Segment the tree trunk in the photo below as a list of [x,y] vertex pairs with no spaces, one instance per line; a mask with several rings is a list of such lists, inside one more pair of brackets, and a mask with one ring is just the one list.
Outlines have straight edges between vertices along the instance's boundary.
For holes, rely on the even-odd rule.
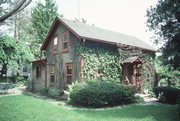
[[0,79],[1,81],[5,81],[6,80],[7,82],[7,63],[3,63],[0,75]]

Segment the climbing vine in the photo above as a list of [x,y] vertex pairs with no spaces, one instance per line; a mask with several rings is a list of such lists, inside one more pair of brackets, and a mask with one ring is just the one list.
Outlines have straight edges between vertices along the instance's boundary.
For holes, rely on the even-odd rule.
[[[78,54],[82,56],[84,58],[84,62],[82,74],[83,80],[87,80],[98,79],[99,75],[103,76],[102,77],[101,80],[103,80],[120,83],[120,82],[122,79],[122,68],[120,64],[121,64],[121,60],[119,57],[119,55],[117,49],[108,48],[104,47],[91,47],[79,46],[78,49]],[[102,71],[100,73],[102,74],[98,74],[98,70]]]
[[102,78],[99,78],[102,80],[114,82],[119,83],[123,80],[122,63],[123,60],[131,56],[137,56],[141,58],[145,62],[142,67],[143,79],[142,83],[143,87],[143,89],[148,89],[148,90],[153,88],[155,79],[154,59],[154,55],[145,51],[138,49],[126,47],[124,47],[121,45],[117,47],[107,47],[103,45],[101,46],[88,46],[78,45],[77,53],[84,58],[84,62],[83,66],[82,75],[83,80],[87,80],[98,79],[99,73],[99,69],[102,73],[101,74]]

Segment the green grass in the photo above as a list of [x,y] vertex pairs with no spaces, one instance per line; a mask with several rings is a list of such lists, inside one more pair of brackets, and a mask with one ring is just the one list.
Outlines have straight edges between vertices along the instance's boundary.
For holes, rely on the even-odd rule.
[[86,109],[88,110],[80,109],[68,109],[52,104],[41,99],[36,98],[29,96],[23,95],[19,95],[21,96],[10,96],[0,97],[0,121],[179,121],[179,118],[176,113],[177,107],[177,105],[157,105],[151,106],[129,105],[125,106],[121,108],[122,107],[112,109],[98,110],[92,110]]

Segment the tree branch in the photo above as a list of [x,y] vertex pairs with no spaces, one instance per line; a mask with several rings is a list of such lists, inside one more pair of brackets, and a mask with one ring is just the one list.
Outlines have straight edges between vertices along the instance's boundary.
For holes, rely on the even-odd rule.
[[16,6],[14,6],[16,7],[4,15],[0,17],[0,23],[4,22],[4,21],[14,14],[18,13],[19,12],[29,5],[30,4],[32,0],[21,0],[21,2]]

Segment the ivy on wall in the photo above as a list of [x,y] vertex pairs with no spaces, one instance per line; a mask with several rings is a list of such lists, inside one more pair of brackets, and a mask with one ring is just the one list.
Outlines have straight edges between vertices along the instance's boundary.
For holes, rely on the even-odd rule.
[[120,82],[122,79],[122,69],[121,64],[122,60],[121,60],[117,50],[109,48],[98,47],[94,46],[93,48],[91,47],[79,46],[77,52],[78,50],[78,54],[82,56],[84,59],[84,63],[83,67],[82,76],[83,80],[87,80],[98,79],[98,70],[101,70],[102,72],[102,77],[101,79],[103,80],[120,83]]
[[77,53],[84,58],[84,63],[83,67],[82,76],[83,80],[99,79],[98,78],[98,70],[102,70],[103,75],[101,79],[107,81],[109,81],[119,83],[123,80],[122,63],[123,60],[131,56],[137,56],[141,58],[141,59],[146,62],[142,65],[142,74],[143,72],[142,81],[143,89],[147,89],[149,90],[153,88],[155,79],[155,72],[154,61],[155,61],[153,53],[149,53],[146,51],[145,51],[138,49],[126,47],[125,47],[121,45],[117,47],[119,48],[110,48],[103,46],[96,46],[90,47],[88,46],[78,45]]

